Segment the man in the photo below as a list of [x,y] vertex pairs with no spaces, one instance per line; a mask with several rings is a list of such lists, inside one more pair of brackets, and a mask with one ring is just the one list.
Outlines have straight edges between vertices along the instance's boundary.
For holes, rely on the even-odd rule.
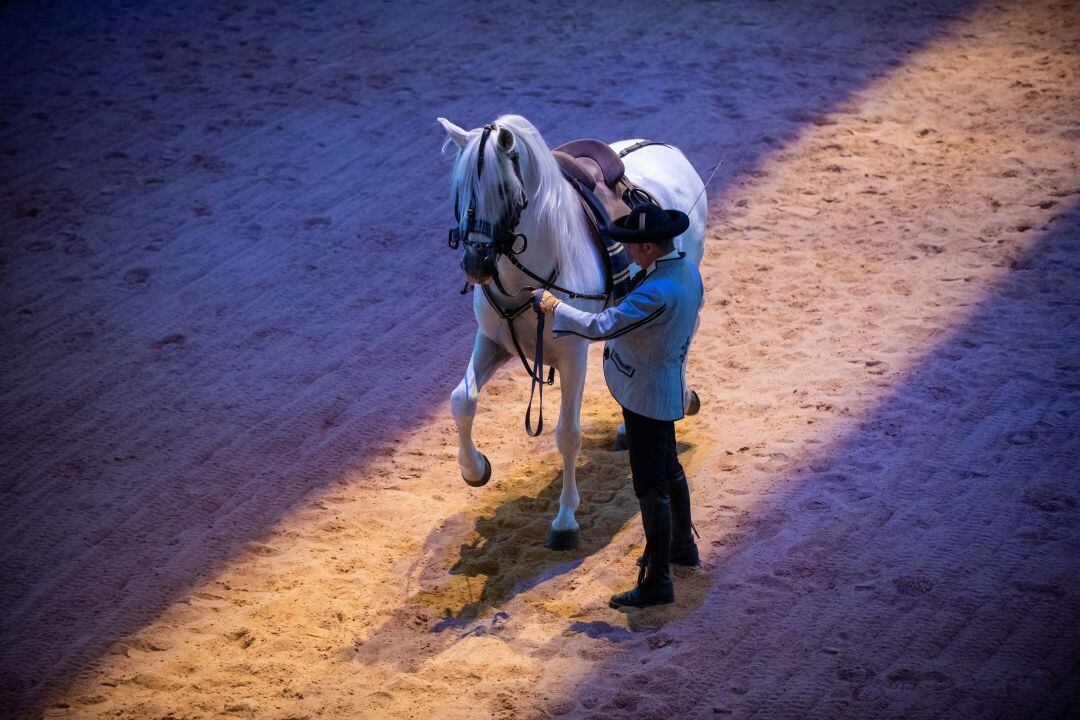
[[610,391],[622,408],[634,488],[639,504],[647,542],[636,587],[611,598],[612,607],[643,607],[674,602],[669,562],[691,566],[699,564],[698,551],[691,532],[689,488],[677,456],[674,422],[684,416],[685,360],[703,298],[703,285],[697,268],[675,249],[674,239],[689,227],[687,215],[646,203],[614,222],[610,234],[627,246],[632,260],[642,269],[635,277],[631,291],[618,305],[595,314],[578,310],[546,291],[536,291],[536,300],[541,310],[553,316],[553,334],[573,333],[593,340],[606,340],[604,355],[605,378]]

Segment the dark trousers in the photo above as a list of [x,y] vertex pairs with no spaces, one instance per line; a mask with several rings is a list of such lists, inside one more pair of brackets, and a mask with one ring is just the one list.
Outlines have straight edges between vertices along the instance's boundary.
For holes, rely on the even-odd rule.
[[[643,416],[623,408],[629,454],[635,493],[638,498],[646,531],[647,542],[646,557],[650,544],[656,552],[653,560],[662,562],[665,567],[670,558],[682,566],[697,566],[700,562],[697,547],[692,534],[697,532],[692,523],[689,487],[685,474],[677,455],[674,422],[657,420]],[[652,534],[650,528],[650,510],[654,506],[664,528],[660,534],[670,533],[670,543]]]
[[668,498],[670,493],[670,485],[685,476],[677,455],[674,421],[655,420],[622,407],[635,495],[640,499],[654,490],[659,497]]

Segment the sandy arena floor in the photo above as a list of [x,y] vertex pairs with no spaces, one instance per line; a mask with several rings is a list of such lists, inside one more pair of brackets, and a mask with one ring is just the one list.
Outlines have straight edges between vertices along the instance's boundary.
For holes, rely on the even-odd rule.
[[[104,2],[7,2],[0,10],[0,261],[3,283],[0,526],[0,716],[95,718],[1063,718],[1080,714],[1080,2],[1063,0],[541,4],[529,18],[517,3]],[[676,605],[628,614],[607,608],[607,595],[627,588],[643,541],[625,454],[609,450],[618,409],[603,387],[596,346],[583,417],[581,549],[557,554],[541,546],[557,503],[561,463],[550,431],[531,441],[520,426],[528,389],[522,369],[508,364],[483,392],[475,436],[494,464],[495,481],[479,490],[460,482],[448,395],[464,369],[475,328],[455,254],[446,248],[450,162],[436,115],[473,128],[508,111],[528,116],[552,145],[578,137],[650,137],[679,145],[701,172],[725,160],[709,191],[710,227],[703,268],[707,296],[688,376],[704,400],[702,414],[678,423],[705,566],[679,575]]]

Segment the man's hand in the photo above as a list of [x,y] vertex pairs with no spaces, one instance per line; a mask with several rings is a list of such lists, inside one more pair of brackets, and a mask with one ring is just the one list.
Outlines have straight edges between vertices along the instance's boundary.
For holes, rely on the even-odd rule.
[[533,304],[542,312],[546,314],[553,314],[556,307],[561,301],[555,296],[546,290],[541,289],[534,291],[533,298]]

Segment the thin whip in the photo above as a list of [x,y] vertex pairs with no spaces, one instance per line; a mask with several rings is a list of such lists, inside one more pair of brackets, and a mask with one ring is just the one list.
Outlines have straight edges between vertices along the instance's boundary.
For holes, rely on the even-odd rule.
[[705,182],[702,189],[689,210],[687,212],[688,215],[694,208],[715,174],[724,161],[720,160],[715,166],[710,174],[708,179]]

